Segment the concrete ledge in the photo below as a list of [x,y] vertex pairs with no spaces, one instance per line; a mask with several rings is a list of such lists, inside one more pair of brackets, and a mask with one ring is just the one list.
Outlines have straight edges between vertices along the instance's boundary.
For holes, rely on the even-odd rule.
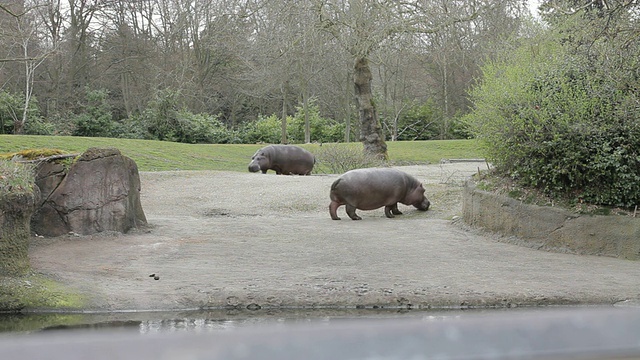
[[529,205],[508,197],[478,190],[471,181],[466,181],[463,194],[463,219],[466,224],[493,232],[508,237],[507,241],[521,245],[558,252],[617,257],[632,260],[640,260],[640,218],[620,216],[585,215],[576,214],[564,209],[559,208]]

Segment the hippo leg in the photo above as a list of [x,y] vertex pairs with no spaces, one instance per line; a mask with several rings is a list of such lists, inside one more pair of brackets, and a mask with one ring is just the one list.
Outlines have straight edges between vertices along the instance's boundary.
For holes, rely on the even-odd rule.
[[353,220],[361,220],[362,218],[358,216],[355,212],[357,208],[351,205],[347,204],[346,206],[345,204],[347,215]]
[[401,215],[402,213],[397,207],[397,202],[396,204],[388,206],[385,206],[385,216],[388,218],[393,218],[395,214],[396,215]]
[[337,210],[341,205],[341,204],[335,201],[332,201],[329,206],[330,215],[333,221],[334,220],[340,220],[340,217],[337,216]]

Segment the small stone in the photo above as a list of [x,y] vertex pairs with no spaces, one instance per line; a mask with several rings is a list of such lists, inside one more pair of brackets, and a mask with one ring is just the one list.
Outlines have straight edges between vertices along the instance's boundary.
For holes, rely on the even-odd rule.
[[154,278],[154,280],[158,280],[161,278],[157,275],[155,275]]

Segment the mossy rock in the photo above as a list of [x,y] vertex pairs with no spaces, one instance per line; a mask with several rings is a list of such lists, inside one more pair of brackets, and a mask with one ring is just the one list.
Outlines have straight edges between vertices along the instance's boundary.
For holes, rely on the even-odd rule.
[[6,153],[0,154],[0,159],[10,160],[16,157],[21,158],[25,160],[36,160],[41,158],[45,158],[50,156],[66,154],[68,153],[64,151],[59,149],[48,149],[29,149],[11,153]]

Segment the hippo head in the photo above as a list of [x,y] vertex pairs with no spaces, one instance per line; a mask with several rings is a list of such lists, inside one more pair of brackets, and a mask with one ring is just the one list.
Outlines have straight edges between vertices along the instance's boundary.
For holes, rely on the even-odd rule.
[[417,185],[411,193],[409,194],[412,201],[409,203],[419,210],[423,211],[427,211],[430,206],[430,202],[424,194],[425,190],[422,184],[418,182]]
[[427,211],[428,210],[430,206],[430,202],[427,198],[423,196],[423,200],[421,202],[415,203],[412,205],[415,207],[419,210],[423,211]]
[[268,168],[268,159],[265,155],[265,154],[261,149],[254,154],[250,163],[247,169],[251,172],[257,172],[264,168]]

